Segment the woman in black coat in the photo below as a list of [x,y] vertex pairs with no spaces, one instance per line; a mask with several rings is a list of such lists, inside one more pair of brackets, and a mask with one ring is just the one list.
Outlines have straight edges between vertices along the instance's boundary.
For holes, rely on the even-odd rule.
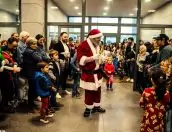
[[23,67],[24,75],[28,80],[29,87],[28,96],[28,103],[29,107],[32,112],[36,112],[36,104],[35,106],[34,101],[37,97],[35,89],[35,85],[34,76],[35,72],[38,71],[37,64],[38,62],[42,61],[42,57],[40,55],[37,51],[37,40],[34,38],[28,38],[26,42],[27,46],[27,47],[23,54]]

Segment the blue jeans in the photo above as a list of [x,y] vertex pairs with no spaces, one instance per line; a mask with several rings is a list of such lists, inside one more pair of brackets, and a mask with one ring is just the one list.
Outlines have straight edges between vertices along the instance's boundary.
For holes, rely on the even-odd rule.
[[131,62],[133,61],[129,62],[128,63],[129,75],[130,79],[133,79],[134,77],[134,72],[135,66],[135,62]]
[[75,95],[77,94],[77,90],[79,85],[80,77],[80,73],[77,72],[73,74],[74,84],[73,82],[72,90],[72,94]]

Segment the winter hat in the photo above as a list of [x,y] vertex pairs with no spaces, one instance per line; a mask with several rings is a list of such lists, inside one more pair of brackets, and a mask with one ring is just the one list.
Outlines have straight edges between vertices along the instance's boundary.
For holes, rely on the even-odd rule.
[[90,31],[88,35],[89,38],[95,38],[102,37],[104,35],[99,31],[101,30],[95,29],[94,29]]

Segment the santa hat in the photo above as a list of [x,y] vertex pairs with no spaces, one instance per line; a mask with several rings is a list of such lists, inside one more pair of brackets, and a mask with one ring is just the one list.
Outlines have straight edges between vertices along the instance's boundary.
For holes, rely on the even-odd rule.
[[89,38],[93,38],[102,37],[104,35],[99,31],[101,30],[95,29],[94,29],[90,31],[88,35]]

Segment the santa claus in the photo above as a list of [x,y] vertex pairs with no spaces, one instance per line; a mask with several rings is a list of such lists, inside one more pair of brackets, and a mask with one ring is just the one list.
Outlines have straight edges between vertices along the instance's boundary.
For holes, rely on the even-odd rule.
[[101,97],[101,92],[102,74],[102,70],[100,67],[101,57],[99,53],[99,45],[101,40],[102,34],[98,29],[94,29],[89,32],[87,39],[80,44],[77,50],[77,59],[79,63],[82,73],[80,81],[80,87],[84,89],[85,89],[85,102],[86,108],[84,112],[84,117],[88,117],[93,113],[97,112],[101,113],[105,113],[105,109],[101,108],[101,103],[100,105]]

